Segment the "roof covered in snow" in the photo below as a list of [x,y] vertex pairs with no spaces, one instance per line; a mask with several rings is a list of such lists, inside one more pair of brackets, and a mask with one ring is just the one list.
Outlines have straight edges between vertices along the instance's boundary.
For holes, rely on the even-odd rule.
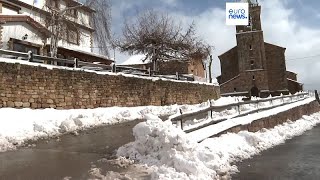
[[120,64],[123,65],[132,65],[147,64],[151,62],[151,60],[149,59],[145,59],[146,57],[146,55],[140,54],[136,54],[138,55],[133,55],[128,58],[127,60]]

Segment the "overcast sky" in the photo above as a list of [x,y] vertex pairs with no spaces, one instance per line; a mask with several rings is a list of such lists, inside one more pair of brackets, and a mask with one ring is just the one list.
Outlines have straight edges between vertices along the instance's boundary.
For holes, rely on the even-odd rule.
[[[262,7],[262,25],[264,32],[264,38],[266,42],[286,47],[287,70],[293,71],[298,73],[298,80],[305,84],[305,89],[320,89],[320,80],[317,78],[320,77],[320,13],[317,9],[320,5],[320,0],[259,0]],[[197,24],[197,31],[200,37],[216,48],[213,52],[214,59],[213,68],[214,77],[220,75],[220,65],[217,56],[223,53],[236,45],[235,32],[235,27],[225,25],[225,3],[235,1],[235,0],[175,0],[111,0],[112,4],[113,28],[113,33],[117,35],[121,34],[121,30],[124,18],[130,18],[134,17],[140,12],[149,8],[157,9],[167,12],[178,19],[190,23],[193,21]],[[116,53],[116,59],[117,63],[121,63],[127,59],[128,55]]]

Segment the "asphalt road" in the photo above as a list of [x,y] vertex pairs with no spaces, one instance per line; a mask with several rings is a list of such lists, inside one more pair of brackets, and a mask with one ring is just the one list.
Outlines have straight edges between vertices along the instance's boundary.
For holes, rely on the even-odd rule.
[[280,145],[268,150],[261,153],[261,155],[254,156],[252,159],[249,159],[237,164],[238,168],[239,166],[240,173],[234,175],[232,179],[255,180],[259,179],[260,180],[316,180],[320,179],[320,126],[318,126],[308,131],[302,135],[289,140],[284,144]]
[[[97,128],[82,132],[77,136],[70,134],[64,135],[58,138],[47,140],[40,140],[34,143],[35,147],[25,148],[19,148],[18,150],[14,151],[0,153],[0,180],[51,180],[69,178],[79,180],[88,178],[88,170],[94,165],[98,165],[97,160],[104,158],[110,158],[111,156],[117,148],[125,144],[134,140],[132,133],[132,128],[142,120],[139,120],[131,122]],[[106,162],[100,164],[105,171],[113,171],[117,172],[126,171],[126,169],[122,169]]]

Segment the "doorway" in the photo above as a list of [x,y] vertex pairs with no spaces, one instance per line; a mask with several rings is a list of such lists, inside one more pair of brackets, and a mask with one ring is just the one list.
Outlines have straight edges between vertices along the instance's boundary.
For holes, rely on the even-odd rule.
[[251,88],[250,93],[251,91],[251,96],[255,97],[259,97],[259,89],[255,86]]

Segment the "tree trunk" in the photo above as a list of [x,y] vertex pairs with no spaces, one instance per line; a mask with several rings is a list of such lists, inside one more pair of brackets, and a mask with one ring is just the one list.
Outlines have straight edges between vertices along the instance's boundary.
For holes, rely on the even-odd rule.
[[210,83],[212,83],[212,77],[211,70],[212,66],[211,68],[212,64],[213,59],[211,54],[210,57],[208,68],[209,82]]

